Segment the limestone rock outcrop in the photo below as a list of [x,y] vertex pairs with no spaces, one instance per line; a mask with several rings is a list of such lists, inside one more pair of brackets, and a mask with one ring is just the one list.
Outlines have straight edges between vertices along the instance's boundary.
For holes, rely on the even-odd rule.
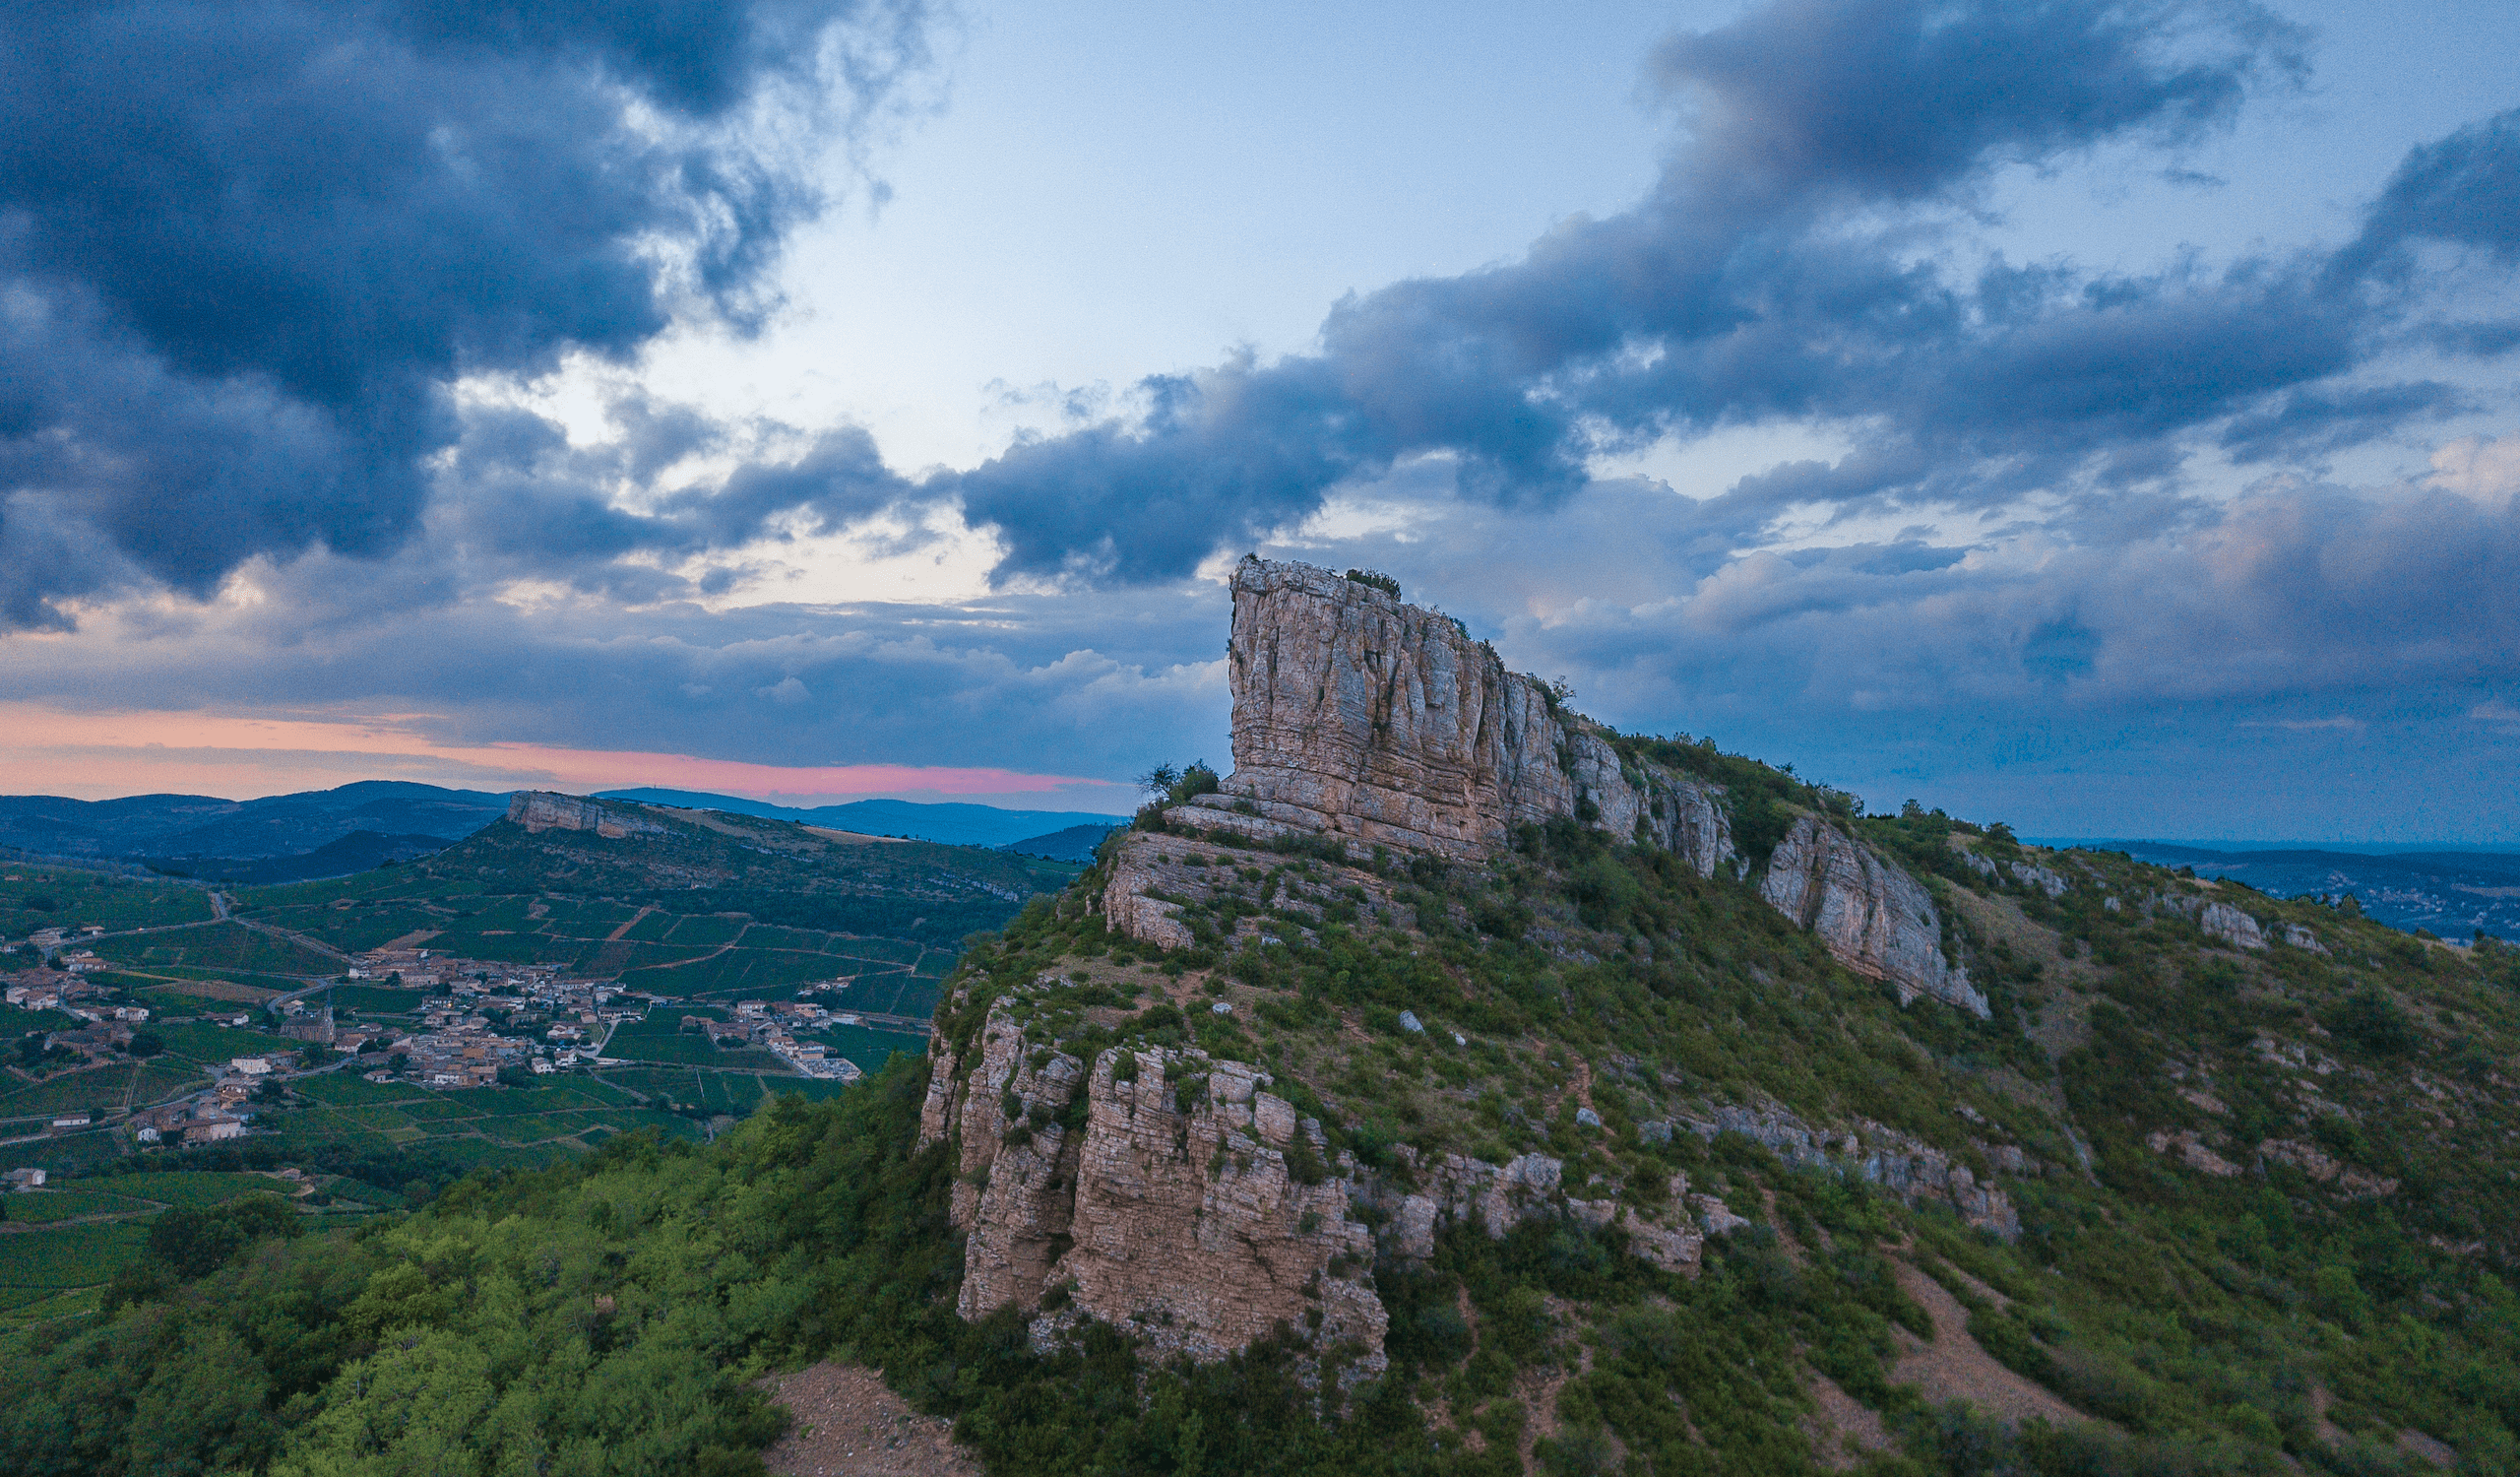
[[[1821,1130],[1775,1104],[1760,1108],[1732,1105],[1712,1109],[1708,1118],[1640,1125],[1649,1138],[1680,1128],[1710,1140],[1721,1132],[1738,1132],[1764,1146],[1790,1166],[1823,1169],[1876,1185],[1908,1203],[1932,1202],[1949,1206],[1965,1223],[2010,1241],[2021,1235],[2019,1218],[2005,1191],[1991,1184],[1981,1184],[1971,1169],[1916,1137],[1867,1120],[1859,1120],[1853,1129]],[[1995,1170],[2011,1174],[2036,1174],[2042,1166],[2015,1146],[1997,1143],[1978,1144]]]
[[1234,614],[1228,647],[1234,769],[1221,793],[1193,800],[1189,823],[1266,837],[1298,830],[1462,860],[1480,860],[1504,850],[1516,825],[1573,816],[1623,839],[1668,847],[1708,876],[1732,855],[1729,824],[1712,789],[1655,766],[1626,761],[1597,728],[1562,708],[1539,680],[1507,671],[1491,647],[1472,640],[1456,620],[1323,569],[1247,559],[1232,580]]
[[2257,920],[2253,916],[2227,902],[2187,893],[2163,894],[2152,900],[2147,911],[2175,913],[2195,923],[2204,933],[2237,948],[2259,950],[2268,947],[2268,940]]
[[1926,891],[1914,877],[1852,839],[1837,827],[1808,814],[1796,820],[1773,854],[1760,888],[1763,899],[1802,927],[1815,931],[1833,956],[1856,973],[1894,984],[1904,1004],[1921,995],[1986,1016],[1990,1013],[1985,997],[1942,952],[1939,918]]
[[951,1131],[959,1141],[953,1223],[968,1235],[960,1313],[973,1319],[1006,1306],[1035,1311],[1054,1287],[1078,1310],[1129,1330],[1158,1348],[1209,1359],[1239,1349],[1284,1323],[1325,1348],[1348,1346],[1357,1371],[1380,1370],[1386,1316],[1367,1279],[1374,1252],[1370,1231],[1349,1213],[1353,1165],[1329,1163],[1320,1126],[1272,1092],[1268,1073],[1191,1050],[1109,1048],[1089,1063],[1051,1049],[1026,1046],[1022,1027],[1001,1007],[983,1023],[969,1074],[955,1082],[956,1059],[938,1052],[921,1144]]
[[603,838],[615,839],[633,834],[665,834],[666,827],[641,813],[637,805],[608,803],[600,800],[543,792],[521,792],[513,796],[505,818],[524,827],[530,834],[550,830],[591,831]]
[[[1682,856],[1701,876],[1737,860],[1720,789],[1623,755],[1602,729],[1565,709],[1536,678],[1508,672],[1495,652],[1443,613],[1405,604],[1385,590],[1307,565],[1247,559],[1234,574],[1230,658],[1234,769],[1218,790],[1167,810],[1168,825],[1267,840],[1292,834],[1331,835],[1352,845],[1479,862],[1506,849],[1516,826],[1563,817]],[[1928,894],[1914,878],[1832,825],[1805,816],[1774,855],[1761,889],[1766,900],[1819,934],[1834,955],[1856,971],[1896,984],[1904,1001],[1924,995],[1986,1015],[1986,1000],[1940,952],[1940,922]],[[1160,844],[1139,834],[1127,838],[1112,862],[1102,904],[1114,929],[1169,949],[1194,941],[1164,878]],[[2029,885],[2063,881],[2035,867]]]

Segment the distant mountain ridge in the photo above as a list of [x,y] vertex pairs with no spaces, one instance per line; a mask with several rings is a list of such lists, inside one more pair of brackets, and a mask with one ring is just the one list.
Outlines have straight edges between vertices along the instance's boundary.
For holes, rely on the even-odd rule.
[[255,860],[308,855],[359,831],[390,838],[425,837],[448,843],[469,836],[505,812],[507,795],[392,781],[359,781],[328,791],[306,792],[236,802],[214,797],[152,795],[94,802],[47,796],[0,797],[0,844],[40,855],[129,861],[197,858]]
[[943,844],[1005,847],[1087,825],[1108,828],[1127,823],[1127,816],[1087,812],[1016,810],[971,803],[926,803],[881,799],[809,808],[789,807],[735,797],[649,787],[597,792],[597,797],[790,820],[876,835],[903,835]]
[[[0,847],[34,856],[141,865],[163,872],[215,881],[263,884],[349,874],[391,861],[408,861],[469,838],[506,813],[513,794],[452,789],[404,781],[360,781],[331,789],[238,801],[164,793],[93,802],[53,796],[0,797]],[[602,792],[602,797],[962,846],[978,846],[1069,861],[1088,861],[1102,837],[1126,817],[1078,812],[1011,810],[986,805],[872,800],[807,809],[708,793],[649,788]]]

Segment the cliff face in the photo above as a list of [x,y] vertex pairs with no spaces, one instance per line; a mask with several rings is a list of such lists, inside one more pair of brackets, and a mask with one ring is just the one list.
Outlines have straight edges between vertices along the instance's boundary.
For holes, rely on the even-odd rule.
[[1504,850],[1518,824],[1577,816],[1622,839],[1664,846],[1687,858],[1703,876],[1732,855],[1728,823],[1709,789],[1652,766],[1626,765],[1607,741],[1448,618],[1323,569],[1250,559],[1233,578],[1234,616],[1229,644],[1234,768],[1223,794],[1197,799],[1196,824],[1266,836],[1292,830],[1331,834],[1398,850],[1479,861]]
[[1367,1279],[1375,1249],[1368,1228],[1350,1217],[1354,1164],[1330,1165],[1320,1127],[1271,1092],[1268,1073],[1192,1050],[1104,1050],[1091,1064],[1047,1049],[1026,1050],[1022,1029],[1001,1007],[993,1008],[976,1044],[973,1069],[957,1083],[957,1060],[938,1044],[921,1142],[953,1132],[962,1173],[955,1189],[953,1223],[968,1234],[960,1313],[975,1319],[1005,1306],[1038,1311],[1050,1289],[1063,1289],[1074,1308],[1138,1334],[1159,1348],[1210,1359],[1240,1348],[1284,1322],[1325,1348],[1347,1345],[1362,1369],[1379,1370],[1386,1316]]
[[1915,878],[1815,816],[1798,818],[1773,854],[1759,891],[1765,901],[1818,935],[1834,957],[1855,972],[1895,984],[1905,1003],[1920,994],[1987,1017],[1988,1001],[1968,980],[1964,970],[1947,962],[1941,948],[1939,918],[1927,892]]
[[[1008,997],[998,1000],[962,1060],[937,1036],[919,1144],[950,1143],[958,1160],[951,1220],[967,1239],[959,1313],[975,1320],[1009,1306],[1034,1316],[1042,1334],[1078,1312],[1122,1327],[1159,1349],[1204,1359],[1231,1353],[1285,1325],[1362,1374],[1381,1370],[1388,1317],[1371,1281],[1373,1267],[1424,1262],[1447,1228],[1461,1224],[1500,1238],[1531,1219],[1561,1219],[1618,1233],[1635,1255],[1669,1272],[1696,1276],[1705,1239],[1749,1224],[1717,1197],[1691,1193],[1684,1174],[1641,1197],[1603,1183],[1586,1193],[1568,1185],[1562,1160],[1532,1152],[1498,1165],[1452,1152],[1430,1157],[1399,1144],[1381,1173],[1328,1152],[1320,1124],[1301,1117],[1263,1069],[1190,1049],[1111,1047],[1087,1060],[1029,1041]],[[1822,1131],[1774,1104],[1639,1124],[1643,1140],[1740,1131],[1788,1161],[1872,1182],[1903,1200],[1947,1203],[1968,1223],[2011,1240],[2020,1224],[2003,1191],[1914,1137],[1868,1122]],[[2038,1174],[2042,1166],[2008,1145],[1984,1144],[1987,1160],[2007,1174]],[[1064,987],[1045,978],[1043,998]]]
[[543,792],[521,792],[513,797],[505,818],[524,827],[530,834],[550,830],[592,831],[608,840],[638,833],[664,834],[666,827],[639,813],[637,805],[609,804],[599,800]]
[[[1230,664],[1234,769],[1220,789],[1170,812],[1182,825],[1266,839],[1292,833],[1325,834],[1396,850],[1478,862],[1503,851],[1517,825],[1570,816],[1622,839],[1670,849],[1705,876],[1735,857],[1720,791],[1653,765],[1624,760],[1607,739],[1446,617],[1332,572],[1299,564],[1246,560],[1234,576]],[[1928,893],[1910,874],[1825,822],[1805,816],[1776,851],[1760,889],[1765,900],[1819,934],[1831,953],[1856,972],[1894,983],[1906,1000],[1923,995],[1986,1015],[1987,1001],[1940,952],[1941,924]],[[1125,841],[1105,888],[1104,908],[1115,929],[1166,949],[1189,945],[1192,935],[1157,892],[1180,896],[1197,889],[1164,882],[1160,844],[1138,834]]]

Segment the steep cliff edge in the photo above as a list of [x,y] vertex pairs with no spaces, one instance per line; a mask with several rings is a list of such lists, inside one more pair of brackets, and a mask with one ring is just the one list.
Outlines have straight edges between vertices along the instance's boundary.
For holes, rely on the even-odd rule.
[[1760,897],[1801,927],[1813,931],[1836,959],[1858,973],[1896,985],[1904,1004],[1921,994],[1986,1018],[1990,1012],[1985,996],[1969,983],[1965,970],[1950,963],[1943,954],[1940,920],[1925,889],[1915,878],[1816,816],[1797,819],[1772,856],[1760,887]]
[[1350,1213],[1354,1160],[1331,1173],[1322,1126],[1268,1090],[1273,1077],[1249,1064],[1164,1046],[1105,1048],[1089,1062],[1051,1048],[1027,1048],[1025,1032],[1002,999],[985,1018],[972,1071],[956,1080],[956,1059],[939,1048],[921,1146],[951,1132],[959,1155],[952,1223],[967,1236],[960,1313],[973,1319],[1009,1306],[1035,1313],[1050,1302],[1127,1328],[1158,1348],[1213,1359],[1285,1326],[1325,1349],[1345,1351],[1365,1372],[1381,1369],[1385,1315],[1364,1274],[1373,1262],[1373,1238]]
[[521,792],[512,797],[506,819],[524,827],[530,835],[549,830],[589,831],[606,839],[616,839],[635,834],[663,835],[667,828],[642,812],[646,807],[549,792]]
[[[1670,850],[1702,877],[1737,860],[1722,790],[1620,751],[1607,732],[1566,709],[1537,678],[1508,672],[1494,651],[1442,613],[1406,604],[1386,590],[1308,565],[1248,559],[1235,572],[1229,652],[1234,768],[1217,793],[1195,797],[1168,812],[1168,824],[1266,841],[1298,833],[1469,863],[1501,855],[1520,825],[1571,818],[1616,839]],[[1905,1001],[1923,996],[1985,1015],[1987,1002],[1941,951],[1941,922],[1922,884],[1832,823],[1806,815],[1796,822],[1769,862],[1759,896],[1819,937],[1835,958],[1861,975],[1893,983]],[[1193,942],[1173,899],[1201,890],[1164,882],[1160,844],[1134,834],[1123,840],[1103,899],[1114,928],[1166,949]]]
[[1560,707],[1543,683],[1505,669],[1500,658],[1449,617],[1321,568],[1252,559],[1232,579],[1234,613],[1228,648],[1234,768],[1222,793],[1191,801],[1199,824],[1266,837],[1294,830],[1458,860],[1484,860],[1507,848],[1515,826],[1559,817],[1578,818],[1620,839],[1669,848],[1706,876],[1733,855],[1726,817],[1709,788],[1656,767],[1626,762],[1595,727]]

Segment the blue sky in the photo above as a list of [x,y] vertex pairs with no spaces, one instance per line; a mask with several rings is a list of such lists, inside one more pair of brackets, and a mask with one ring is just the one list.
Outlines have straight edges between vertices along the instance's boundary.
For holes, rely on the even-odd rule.
[[1018,7],[739,0],[668,7],[140,3],[13,12],[0,108],[0,758],[21,791],[254,793],[379,774],[476,785],[689,784],[785,796],[883,793],[1108,809],[1149,762],[1226,754],[1222,570],[1245,549],[1384,569],[1621,727],[1699,734],[1892,804],[1910,796],[2045,834],[2520,842],[2520,437],[2510,372],[2520,336],[2520,27],[2501,6],[1818,3],[1714,6]]

